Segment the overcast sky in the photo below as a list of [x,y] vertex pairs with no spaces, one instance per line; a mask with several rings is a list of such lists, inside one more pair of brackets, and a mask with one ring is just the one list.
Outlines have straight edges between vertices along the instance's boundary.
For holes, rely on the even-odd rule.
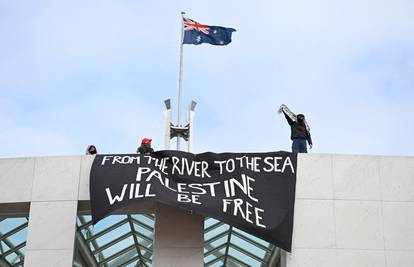
[[178,83],[180,25],[180,11],[186,11],[188,17],[205,24],[236,28],[232,43],[222,47],[205,44],[198,46],[184,45],[184,66],[183,101],[185,111],[192,98],[196,101],[194,152],[241,152],[290,150],[289,128],[284,118],[277,113],[277,107],[284,102],[295,112],[305,114],[309,122],[315,146],[311,153],[369,154],[380,155],[414,155],[414,0],[286,1],[101,1],[14,1],[0,0],[0,157],[12,157],[83,154],[87,144],[96,144],[100,153],[133,153],[143,137],[152,137],[154,149],[163,149],[164,119],[164,99],[171,98],[175,123]]

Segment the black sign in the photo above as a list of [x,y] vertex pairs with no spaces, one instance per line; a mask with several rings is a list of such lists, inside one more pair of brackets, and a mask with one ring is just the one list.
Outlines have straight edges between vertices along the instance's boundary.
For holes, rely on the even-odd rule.
[[150,155],[129,154],[125,155],[97,155],[94,160],[90,176],[90,191],[93,223],[97,222],[114,211],[135,202],[151,200],[194,211],[221,221],[236,227],[286,250],[291,252],[291,244],[293,225],[296,175],[297,154],[285,152],[253,153],[213,153],[193,154],[180,151],[172,151],[167,150],[156,152]]

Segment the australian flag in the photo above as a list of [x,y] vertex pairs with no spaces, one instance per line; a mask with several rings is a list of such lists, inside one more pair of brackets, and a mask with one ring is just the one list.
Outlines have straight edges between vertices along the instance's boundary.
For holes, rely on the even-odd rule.
[[214,26],[204,25],[197,22],[188,18],[183,18],[184,30],[184,35],[183,44],[191,44],[198,45],[202,43],[208,43],[214,45],[226,45],[231,42],[231,38],[232,32],[237,31],[232,28],[227,28],[218,26]]

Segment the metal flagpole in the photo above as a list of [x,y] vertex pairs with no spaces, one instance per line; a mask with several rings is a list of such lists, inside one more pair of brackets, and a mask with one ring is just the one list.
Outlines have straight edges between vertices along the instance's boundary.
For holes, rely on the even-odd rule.
[[[156,209],[155,232],[157,233],[154,238],[153,267],[170,266],[193,266],[200,267],[204,266],[203,262],[204,222],[204,217],[198,214],[194,214],[190,211],[181,209],[161,203],[156,203]],[[177,136],[177,150],[180,150],[180,137],[188,141],[188,150],[191,151],[193,139],[193,130],[194,110],[197,103],[194,101],[191,102],[188,114],[188,124],[184,127],[182,126],[181,115],[183,62],[184,16],[185,12],[181,12],[182,18],[182,27],[180,49],[179,91],[178,92],[178,109],[177,124],[175,127],[171,122],[171,103],[170,98],[164,101],[166,109],[164,113],[166,130],[165,137],[165,149],[169,149],[171,139]],[[191,228],[191,255],[184,258],[170,256],[177,254],[177,246],[184,252],[188,252],[188,240],[181,237],[188,233]],[[165,246],[166,243],[175,245],[173,246],[169,245]]]
[[[177,112],[178,110],[177,119],[177,127],[181,127],[182,126],[181,119],[181,107],[182,89],[182,85],[183,65],[183,49],[184,29],[184,23],[183,23],[185,12],[181,12],[181,18],[182,16],[181,23],[181,31],[180,50],[180,62],[179,77],[179,81],[178,100],[178,105]],[[180,150],[180,136],[177,136],[177,150]]]

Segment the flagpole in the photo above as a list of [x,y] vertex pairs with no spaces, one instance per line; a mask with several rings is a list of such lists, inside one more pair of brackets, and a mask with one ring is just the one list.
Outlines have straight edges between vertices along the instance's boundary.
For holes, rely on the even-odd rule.
[[[183,49],[184,29],[184,23],[183,23],[185,12],[181,12],[181,18],[182,16],[181,23],[181,30],[180,49],[180,62],[179,77],[179,81],[178,100],[178,106],[177,113],[178,111],[177,118],[177,127],[181,127],[182,126],[181,119],[181,106],[182,90],[182,86],[183,66]],[[177,150],[180,150],[180,136],[177,136]]]

